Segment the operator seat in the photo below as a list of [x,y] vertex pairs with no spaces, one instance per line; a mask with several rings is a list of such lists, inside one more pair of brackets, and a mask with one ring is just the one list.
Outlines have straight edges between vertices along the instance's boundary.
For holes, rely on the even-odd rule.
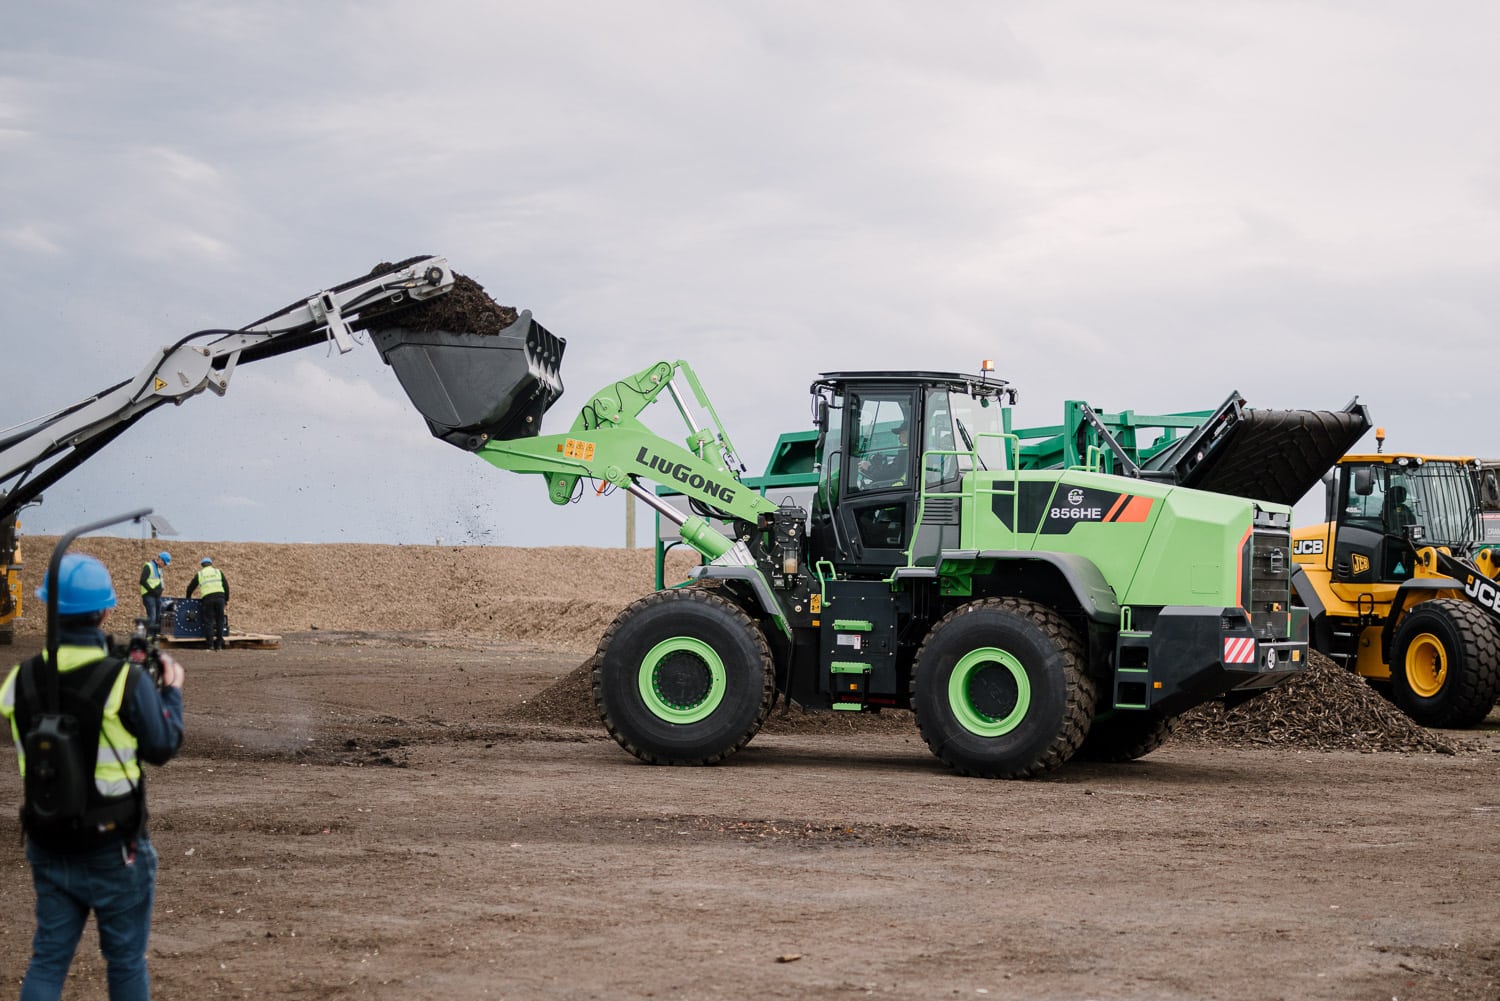
[[1390,487],[1386,494],[1383,518],[1388,534],[1403,535],[1405,527],[1416,523],[1416,519],[1410,507],[1406,504],[1407,490],[1405,486],[1397,484]]
[[1408,566],[1405,557],[1407,552],[1406,527],[1416,523],[1414,512],[1406,502],[1407,489],[1404,485],[1390,485],[1387,491],[1383,507],[1383,520],[1386,539],[1384,546],[1384,578],[1391,580],[1406,580],[1413,574],[1414,567]]

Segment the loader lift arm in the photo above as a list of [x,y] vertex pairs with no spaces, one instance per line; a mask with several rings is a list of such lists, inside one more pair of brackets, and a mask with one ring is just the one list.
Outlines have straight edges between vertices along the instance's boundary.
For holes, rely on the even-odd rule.
[[[479,456],[496,467],[513,472],[543,474],[553,503],[569,504],[585,477],[623,488],[663,516],[679,524],[683,539],[711,560],[723,559],[751,566],[753,559],[709,524],[708,518],[753,524],[779,507],[739,481],[745,469],[693,369],[685,360],[659,362],[601,389],[582,407],[567,434],[502,439],[492,438],[476,450]],[[682,446],[662,437],[643,424],[639,416],[665,392],[673,401],[688,431]],[[640,484],[644,481],[666,483],[689,498],[695,513],[686,517]],[[684,381],[707,420],[701,424],[676,382]]]
[[[563,393],[559,366],[567,343],[535,322],[529,311],[521,311],[514,323],[495,335],[432,329],[417,335],[394,324],[371,328],[372,339],[435,437],[475,454],[498,469],[543,475],[553,504],[572,503],[584,478],[623,489],[680,526],[682,538],[710,560],[751,567],[756,562],[742,541],[730,540],[709,524],[708,518],[737,523],[737,536],[783,514],[781,508],[741,482],[744,466],[692,367],[685,361],[658,361],[593,393],[564,434],[540,435],[543,416]],[[672,400],[688,432],[680,445],[654,432],[639,418],[664,393]],[[689,499],[695,513],[686,517],[641,485],[642,481],[669,484]],[[678,385],[680,380],[691,393],[691,402]]]
[[354,331],[368,328],[382,314],[445,293],[455,280],[445,258],[422,255],[318,293],[237,330],[213,329],[196,332],[158,349],[136,376],[100,391],[61,410],[0,432],[0,523],[11,525],[18,510],[40,497],[42,492],[98,452],[141,418],[166,403],[178,404],[206,390],[223,397],[235,366],[330,341],[342,354],[354,349]]
[[1496,582],[1500,574],[1500,554],[1490,548],[1479,549],[1468,559],[1453,554],[1444,546],[1419,546],[1416,541],[1407,540],[1414,552],[1415,579],[1434,578],[1448,578],[1455,582],[1468,600],[1488,614],[1496,626],[1500,629],[1500,585]]
[[[681,538],[702,555],[717,577],[740,580],[755,596],[767,620],[789,637],[783,593],[807,586],[803,569],[806,511],[770,501],[739,479],[745,468],[692,367],[684,361],[659,361],[592,394],[564,434],[540,435],[542,418],[562,393],[560,365],[566,344],[522,311],[514,323],[494,336],[454,330],[428,330],[417,336],[399,327],[371,328],[372,338],[435,437],[475,454],[500,470],[542,475],[553,504],[571,504],[586,479],[624,490],[678,526]],[[680,444],[651,430],[640,415],[665,394],[672,400],[688,432]],[[688,500],[693,514],[683,514],[642,483],[668,484]],[[731,524],[733,538],[714,527],[713,521]]]

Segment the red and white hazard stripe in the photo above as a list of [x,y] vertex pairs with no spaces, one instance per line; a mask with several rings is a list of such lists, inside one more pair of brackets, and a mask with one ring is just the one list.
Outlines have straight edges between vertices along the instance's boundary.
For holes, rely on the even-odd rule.
[[1224,639],[1223,661],[1228,664],[1247,663],[1254,663],[1256,658],[1256,643],[1253,637],[1235,637]]

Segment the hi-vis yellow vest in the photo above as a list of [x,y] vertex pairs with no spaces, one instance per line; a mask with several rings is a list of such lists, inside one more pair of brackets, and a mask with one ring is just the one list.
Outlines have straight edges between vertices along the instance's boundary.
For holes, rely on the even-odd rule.
[[163,576],[154,561],[148,561],[144,566],[148,574],[146,582],[141,585],[141,594],[145,595],[161,589],[163,585]]
[[[141,769],[137,755],[138,741],[119,718],[130,664],[123,661],[104,701],[94,772],[95,791],[101,797],[112,798],[130,795],[141,780]],[[20,665],[10,671],[0,691],[0,714],[8,723],[17,752],[20,775],[26,776],[26,763],[22,737],[16,717],[16,691]],[[62,645],[58,651],[58,664],[62,675],[87,667],[104,658],[107,652],[99,647]]]
[[213,594],[222,593],[224,589],[222,572],[212,566],[208,566],[201,569],[197,576],[199,583],[202,597],[207,597]]

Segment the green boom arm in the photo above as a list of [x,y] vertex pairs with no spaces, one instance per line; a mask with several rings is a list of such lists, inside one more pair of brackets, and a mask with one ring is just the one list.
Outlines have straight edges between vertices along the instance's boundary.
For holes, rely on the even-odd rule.
[[[583,477],[604,481],[629,491],[663,516],[679,523],[682,538],[708,558],[717,561],[736,546],[699,515],[685,516],[640,485],[640,481],[663,483],[729,519],[754,522],[760,514],[776,511],[776,505],[739,481],[738,475],[743,469],[724,428],[689,364],[661,361],[594,394],[566,434],[488,440],[475,453],[499,469],[521,473],[540,473],[546,478],[550,499],[559,505],[571,502]],[[646,427],[638,416],[665,391],[672,397],[688,430],[684,446],[665,439]],[[680,374],[712,426],[701,428],[674,382]]]

